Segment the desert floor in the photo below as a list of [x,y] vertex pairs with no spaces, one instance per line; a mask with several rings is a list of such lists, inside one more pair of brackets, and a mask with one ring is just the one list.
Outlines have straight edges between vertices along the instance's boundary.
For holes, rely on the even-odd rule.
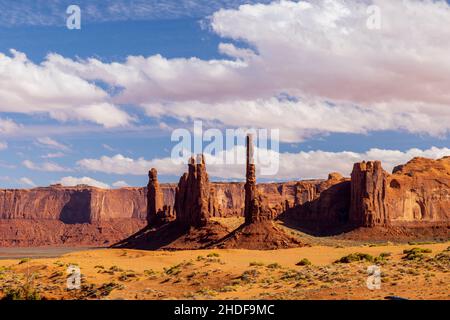
[[[383,299],[387,296],[398,296],[411,299],[450,299],[450,242],[445,243],[385,244],[346,246],[313,245],[309,247],[270,251],[228,250],[200,250],[165,252],[161,251],[144,251],[117,249],[106,249],[72,252],[56,258],[47,258],[12,260],[0,260],[0,298],[4,297],[58,299]],[[367,267],[375,264],[381,267],[381,289],[369,290],[366,283],[368,276]],[[67,270],[70,265],[79,266],[81,273],[81,289],[67,290]],[[359,255],[354,262],[338,263],[334,261],[353,253],[363,253],[368,255]],[[416,249],[408,255],[403,252],[414,248],[426,249],[422,250]],[[303,265],[296,265],[304,258]]]

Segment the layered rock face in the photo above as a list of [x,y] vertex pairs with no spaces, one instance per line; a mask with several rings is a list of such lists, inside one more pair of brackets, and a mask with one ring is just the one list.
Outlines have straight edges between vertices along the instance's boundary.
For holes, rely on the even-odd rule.
[[191,158],[188,165],[188,173],[185,173],[180,179],[176,192],[175,201],[176,221],[183,225],[195,227],[202,227],[207,224],[210,214],[211,209],[214,204],[214,198],[211,194],[211,188],[208,175],[206,171],[206,165],[203,155],[198,155],[197,158]]
[[[47,245],[74,244],[84,236],[82,244],[102,245],[109,237],[116,240],[125,238],[137,231],[161,212],[159,217],[173,219],[174,202],[182,222],[190,226],[203,226],[211,216],[220,217],[245,216],[247,222],[269,220],[278,215],[293,217],[303,226],[311,226],[318,229],[332,229],[338,226],[369,227],[385,226],[414,227],[443,226],[450,225],[450,156],[439,160],[416,158],[404,165],[396,168],[392,174],[386,173],[379,162],[366,162],[355,164],[351,180],[334,173],[326,180],[316,180],[280,183],[256,184],[254,166],[249,166],[247,183],[210,183],[203,159],[189,163],[189,172],[180,179],[180,184],[158,184],[156,171],[150,174],[148,188],[128,188],[108,190],[85,186],[69,187],[55,186],[25,190],[0,190],[0,244],[5,245]],[[84,235],[76,236],[81,232],[89,232]],[[250,196],[245,196],[247,189]],[[259,198],[262,193],[265,199]]]
[[288,208],[285,215],[289,215],[295,218],[302,226],[311,230],[320,231],[331,230],[348,222],[348,216],[350,201],[350,180],[334,173],[329,175],[327,180],[313,183],[309,182],[299,182],[297,185],[297,192],[296,203],[292,208]]
[[394,169],[393,174],[388,174],[381,168],[381,163],[377,162],[355,164],[352,176],[352,191],[350,217],[350,221],[357,225],[369,227],[378,226],[413,226],[446,225],[450,220],[450,156],[439,160],[434,160],[422,158],[416,158],[404,165]]
[[172,205],[164,205],[164,197],[158,181],[157,173],[156,169],[152,168],[149,172],[149,182],[147,188],[147,221],[149,225],[157,225],[163,223],[171,222],[174,218],[172,211]]
[[52,186],[47,188],[38,188],[30,190],[0,190],[0,219],[22,219],[45,220],[57,220],[68,224],[83,223],[89,223],[97,221],[105,221],[113,219],[129,218],[142,219],[146,219],[146,211],[145,190],[142,188],[126,188],[114,190],[108,190],[85,186],[71,187]]
[[379,160],[372,162],[363,162],[355,164],[351,175],[351,203],[349,217],[350,223],[359,226],[370,227],[388,223],[388,219],[385,200],[387,189],[387,179],[388,175],[383,169]]

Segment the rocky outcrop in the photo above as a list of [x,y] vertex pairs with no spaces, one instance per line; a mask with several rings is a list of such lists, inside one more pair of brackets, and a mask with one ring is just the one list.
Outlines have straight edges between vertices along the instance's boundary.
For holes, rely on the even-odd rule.
[[281,219],[292,223],[306,230],[315,232],[319,235],[328,233],[328,232],[348,223],[348,215],[350,203],[350,179],[342,177],[341,174],[331,173],[326,181],[312,181],[298,182],[296,185],[296,201],[295,205],[289,208],[282,214]]
[[352,191],[350,217],[350,221],[359,226],[371,227],[378,226],[408,226],[412,227],[448,225],[450,220],[450,156],[438,160],[415,158],[406,164],[395,168],[392,174],[387,174],[382,168],[379,162],[360,163],[355,165],[352,175]]
[[388,223],[388,219],[385,200],[387,189],[387,174],[383,169],[380,161],[355,163],[351,176],[351,201],[349,216],[349,222],[357,226],[370,227]]
[[[106,225],[113,239],[125,238],[147,223],[147,219],[161,211],[161,193],[163,218],[173,219],[174,203],[180,212],[180,219],[188,225],[202,226],[210,217],[222,217],[245,216],[246,188],[250,191],[247,219],[252,222],[269,220],[281,214],[283,219],[287,217],[297,220],[298,226],[318,230],[335,230],[341,227],[399,227],[404,228],[435,227],[444,228],[450,224],[450,156],[439,160],[416,158],[404,165],[395,168],[392,174],[385,173],[379,162],[364,162],[355,165],[351,180],[333,172],[327,180],[315,180],[257,184],[250,166],[248,183],[210,183],[203,160],[190,164],[188,173],[181,178],[179,185],[157,183],[156,173],[150,177],[149,192],[144,188],[127,188],[108,190],[85,186],[65,187],[59,185],[28,190],[0,190],[0,239],[3,245],[47,244],[52,245],[69,243],[66,239],[75,239],[76,232],[88,232],[93,235],[90,241],[96,246],[105,241],[105,234],[98,231]],[[32,230],[33,226],[43,225],[39,232]],[[28,240],[24,238],[27,233],[31,236]],[[48,227],[48,235],[43,231]],[[148,199],[155,199],[153,204]],[[258,198],[262,194],[265,199]]]
[[147,186],[147,221],[149,225],[158,225],[169,222],[175,219],[172,210],[173,206],[168,204],[164,204],[164,200],[163,193],[161,189],[158,181],[157,170],[153,168],[149,171],[149,182]]
[[175,201],[176,221],[181,224],[194,227],[202,227],[206,225],[210,216],[210,211],[211,207],[214,203],[214,199],[211,195],[211,188],[208,175],[206,171],[206,165],[203,155],[198,155],[197,158],[190,158],[188,166],[188,173],[185,173],[180,179],[176,192]]

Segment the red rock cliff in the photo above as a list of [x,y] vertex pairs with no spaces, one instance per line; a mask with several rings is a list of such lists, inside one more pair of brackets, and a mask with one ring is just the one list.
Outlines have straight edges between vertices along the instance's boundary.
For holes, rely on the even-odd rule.
[[387,174],[382,168],[380,162],[356,163],[352,175],[352,191],[350,217],[350,221],[355,224],[368,227],[379,226],[420,226],[449,224],[450,218],[450,156],[439,160],[434,160],[422,158],[416,158],[404,165],[395,168],[393,174]]

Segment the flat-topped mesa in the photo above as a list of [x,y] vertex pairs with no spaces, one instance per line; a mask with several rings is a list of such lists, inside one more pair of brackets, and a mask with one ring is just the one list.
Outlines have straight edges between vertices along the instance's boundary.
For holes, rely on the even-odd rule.
[[211,201],[211,189],[208,175],[206,171],[206,167],[205,160],[203,155],[197,155],[196,159],[192,157],[189,161],[188,168],[188,173],[185,173],[180,179],[178,186],[176,190],[175,201],[176,221],[186,226],[199,227],[205,226],[208,222],[210,214],[209,210]]
[[149,182],[147,186],[147,221],[149,225],[155,225],[168,222],[174,219],[173,218],[171,207],[164,205],[163,193],[161,189],[158,181],[157,170],[153,167],[149,172]]
[[244,209],[245,223],[248,224],[260,221],[272,220],[274,218],[274,214],[270,208],[269,208],[267,199],[257,191],[256,180],[256,167],[254,161],[254,153],[253,136],[249,134],[246,139],[247,147],[246,172],[246,182],[244,187],[245,191],[245,205]]
[[380,161],[370,161],[368,162],[355,163],[353,169],[351,176],[351,196],[350,203],[349,222],[357,226],[372,227],[379,225],[387,225],[389,222],[389,218],[387,215],[386,201],[387,181],[388,174],[383,169]]

